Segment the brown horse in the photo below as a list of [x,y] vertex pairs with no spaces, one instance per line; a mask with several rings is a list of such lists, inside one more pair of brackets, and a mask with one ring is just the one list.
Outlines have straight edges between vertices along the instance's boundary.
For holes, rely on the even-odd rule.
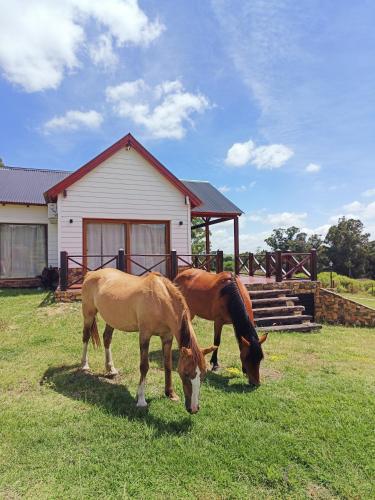
[[140,351],[140,369],[141,375],[137,395],[137,406],[146,408],[145,392],[145,381],[149,366],[148,354],[151,335],[161,336],[165,373],[165,393],[171,400],[179,400],[173,389],[171,376],[172,362],[172,339],[176,338],[180,351],[178,371],[182,381],[185,398],[185,408],[191,413],[196,413],[199,409],[199,394],[200,384],[206,372],[205,355],[215,350],[215,346],[204,349],[199,348],[191,322],[188,308],[185,300],[175,285],[160,275],[154,273],[141,277],[130,275],[114,269],[107,268],[87,273],[82,288],[82,310],[84,319],[82,369],[89,370],[87,351],[90,336],[95,346],[101,345],[96,322],[96,315],[98,311],[106,323],[103,339],[105,348],[105,366],[108,374],[114,375],[118,373],[114,366],[111,351],[112,334],[115,328],[125,332],[139,331]]
[[[247,375],[249,384],[259,386],[260,382],[259,369],[260,363],[264,356],[261,345],[266,339],[268,335],[264,335],[259,338],[254,326],[254,317],[249,294],[241,281],[228,272],[214,274],[198,269],[188,269],[178,274],[175,282],[183,294],[189,307],[192,319],[195,315],[214,322],[214,344],[219,347],[221,340],[222,327],[226,324],[233,324],[237,341],[240,349],[240,355],[243,373]],[[213,370],[219,369],[217,350],[212,355],[211,362]]]

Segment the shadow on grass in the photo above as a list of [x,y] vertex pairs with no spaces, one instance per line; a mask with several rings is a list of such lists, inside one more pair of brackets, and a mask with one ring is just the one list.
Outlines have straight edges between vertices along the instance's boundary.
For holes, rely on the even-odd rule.
[[27,288],[29,289],[23,288],[0,288],[0,298],[5,297],[15,297],[23,295],[40,295],[46,292],[45,291],[39,288]]
[[55,296],[53,291],[49,291],[38,306],[39,307],[45,307],[51,305],[55,303]]
[[233,383],[234,377],[225,375],[219,371],[220,372],[207,371],[206,379],[211,386],[221,390],[225,392],[240,393],[249,393],[255,391],[257,387],[249,385],[246,378],[244,376],[243,381],[237,383]]
[[[191,417],[186,417],[174,422],[163,421],[163,420],[150,414],[147,409],[141,409],[136,407],[135,399],[130,393],[126,386],[117,384],[99,375],[83,372],[79,370],[79,365],[64,365],[60,366],[47,368],[39,384],[48,386],[57,392],[74,400],[81,401],[101,408],[115,416],[126,418],[131,421],[142,421],[149,426],[155,429],[156,435],[174,434],[175,435],[184,434],[190,431],[192,424]],[[166,399],[164,404],[172,404]]]

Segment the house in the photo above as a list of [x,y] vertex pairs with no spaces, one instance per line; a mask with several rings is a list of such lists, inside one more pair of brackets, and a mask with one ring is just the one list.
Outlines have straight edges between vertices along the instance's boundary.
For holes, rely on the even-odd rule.
[[[208,182],[196,181],[183,181],[177,178],[132,136],[128,134],[80,168],[74,172],[7,167],[0,168],[0,286],[36,286],[39,282],[36,278],[46,266],[60,267],[60,253],[65,251],[71,258],[69,267],[78,269],[83,265],[92,269],[103,265],[123,248],[126,255],[137,255],[137,259],[129,261],[128,271],[140,275],[146,267],[165,272],[166,264],[158,256],[168,254],[173,249],[181,256],[189,256],[191,252],[191,218],[202,217],[206,232],[206,251],[209,252],[209,225],[229,219],[234,220],[235,250],[238,254],[238,219],[242,211]],[[106,265],[115,265],[113,260]]]

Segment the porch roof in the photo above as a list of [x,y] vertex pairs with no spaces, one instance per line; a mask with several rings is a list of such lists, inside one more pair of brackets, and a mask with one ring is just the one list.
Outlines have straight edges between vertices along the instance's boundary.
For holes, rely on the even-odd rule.
[[194,193],[203,202],[196,207],[192,208],[192,215],[197,217],[202,216],[219,216],[223,217],[228,216],[228,217],[243,214],[242,210],[240,209],[226,197],[216,188],[212,184],[207,181],[189,180],[182,180],[186,187]]

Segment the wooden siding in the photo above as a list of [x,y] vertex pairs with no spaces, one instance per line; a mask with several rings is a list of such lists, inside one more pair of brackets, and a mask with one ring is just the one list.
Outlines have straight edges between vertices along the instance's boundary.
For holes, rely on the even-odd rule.
[[58,231],[59,251],[64,250],[71,254],[82,254],[83,248],[82,233],[82,218],[149,220],[160,220],[171,221],[171,249],[175,249],[179,253],[190,253],[190,206],[185,203],[185,196],[158,172],[140,155],[133,149],[128,150],[123,148],[89,173],[68,188],[65,197],[61,193],[58,198],[59,227]]
[[47,206],[36,206],[32,205],[28,206],[24,205],[8,204],[0,205],[0,223],[14,223],[37,224],[48,224],[48,265],[57,267],[58,263],[57,229],[57,224],[52,224],[48,222],[48,217]]

